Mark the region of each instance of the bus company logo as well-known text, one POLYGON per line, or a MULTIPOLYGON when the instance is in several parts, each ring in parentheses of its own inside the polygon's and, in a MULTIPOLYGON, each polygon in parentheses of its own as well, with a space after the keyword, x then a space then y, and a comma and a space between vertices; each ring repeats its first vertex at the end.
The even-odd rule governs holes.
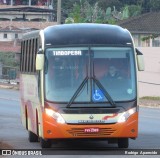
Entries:
POLYGON ((94 119, 94 117, 95 116, 91 115, 90 114, 89 119, 93 120, 91 119, 94 119))
POLYGON ((3 156, 12 155, 12 151, 10 150, 2 150, 2 154, 3 156))
POLYGON ((94 123, 98 124, 103 123, 105 123, 105 120, 95 120, 91 119, 93 120, 89 119, 91 120, 78 120, 78 123, 82 124, 80 123, 85 124, 89 123, 88 124, 94 123))

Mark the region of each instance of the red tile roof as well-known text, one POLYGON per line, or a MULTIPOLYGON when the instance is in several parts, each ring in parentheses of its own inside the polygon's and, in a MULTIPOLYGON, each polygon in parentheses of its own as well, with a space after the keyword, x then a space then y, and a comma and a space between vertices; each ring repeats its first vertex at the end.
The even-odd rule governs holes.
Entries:
MULTIPOLYGON (((23 32, 23 29, 25 33, 28 29, 29 31, 33 29, 38 30, 44 29, 45 28, 49 26, 55 25, 58 23, 54 22, 35 22, 31 21, 33 22, 27 21, 0 21, 0 32, 3 32, 8 31, 8 32, 12 31, 12 32, 16 31, 16 32, 18 31, 23 32)), ((0 41, 0 52, 20 52, 20 47, 19 43, 15 43, 14 41, 8 42, 0 41)), ((0 5, 0 9, 11 8, 22 8, 23 10, 24 6, 25 5, 21 6, 16 6, 4 5, 0 5)), ((46 6, 28 6, 32 8, 48 9, 48 7, 46 6)))
MULTIPOLYGON (((36 29, 38 30, 43 29, 49 26, 56 25, 56 22, 24 22, 8 21, 0 21, 0 32, 9 31, 15 31, 19 30, 23 31, 24 29, 25 33, 27 29, 31 30, 32 29, 36 29)), ((20 52, 20 47, 17 42, 16 44, 14 41, 8 42, 8 41, 6 42, 0 41, 0 52, 20 52)))
POLYGON ((7 31, 8 29, 9 28, 10 30, 14 30, 16 29, 15 28, 22 30, 29 29, 39 29, 37 30, 43 29, 47 27, 52 25, 56 25, 58 23, 54 22, 32 22, 26 21, 28 22, 22 21, 17 21, 19 22, 15 21, 0 21, 0 32, 3 28, 3 31, 5 27, 7 31), (10 28, 14 28, 14 29, 11 29, 10 28))
POLYGON ((0 42, 0 52, 7 52, 20 53, 20 44, 16 43, 12 41, 13 42, 0 42))

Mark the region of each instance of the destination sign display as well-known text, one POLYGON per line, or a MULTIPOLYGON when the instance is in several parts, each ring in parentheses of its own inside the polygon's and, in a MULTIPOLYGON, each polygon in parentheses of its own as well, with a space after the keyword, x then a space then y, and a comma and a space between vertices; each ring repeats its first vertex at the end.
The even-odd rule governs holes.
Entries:
POLYGON ((53 51, 53 55, 56 56, 81 56, 82 54, 82 52, 78 50, 74 50, 70 51, 53 51))

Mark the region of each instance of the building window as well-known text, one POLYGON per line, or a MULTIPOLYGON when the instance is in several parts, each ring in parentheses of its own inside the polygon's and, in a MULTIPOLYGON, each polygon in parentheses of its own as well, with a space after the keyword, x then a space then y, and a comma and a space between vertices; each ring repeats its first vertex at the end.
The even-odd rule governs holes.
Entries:
POLYGON ((154 38, 152 41, 152 46, 155 47, 160 47, 160 37, 156 37, 158 38, 154 38))
POLYGON ((135 46, 138 47, 140 46, 140 42, 139 35, 132 35, 134 40, 135 46))
POLYGON ((7 39, 7 34, 4 34, 4 38, 7 39))
POLYGON ((142 33, 141 38, 141 47, 150 47, 150 38, 147 38, 151 35, 147 34, 149 35, 143 35, 142 33))
POLYGON ((19 38, 18 37, 18 34, 15 34, 15 39, 19 38))

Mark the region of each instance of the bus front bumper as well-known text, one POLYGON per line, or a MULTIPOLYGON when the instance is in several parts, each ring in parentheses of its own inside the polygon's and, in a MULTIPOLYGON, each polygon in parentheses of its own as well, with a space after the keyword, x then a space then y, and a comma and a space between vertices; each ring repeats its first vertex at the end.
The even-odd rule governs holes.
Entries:
POLYGON ((71 139, 76 138, 74 139, 83 138, 128 138, 136 138, 138 134, 138 112, 137 112, 133 114, 123 123, 105 124, 93 124, 91 125, 87 124, 83 125, 77 124, 62 124, 58 123, 51 117, 50 117, 43 113, 43 136, 41 136, 45 139, 71 139))

